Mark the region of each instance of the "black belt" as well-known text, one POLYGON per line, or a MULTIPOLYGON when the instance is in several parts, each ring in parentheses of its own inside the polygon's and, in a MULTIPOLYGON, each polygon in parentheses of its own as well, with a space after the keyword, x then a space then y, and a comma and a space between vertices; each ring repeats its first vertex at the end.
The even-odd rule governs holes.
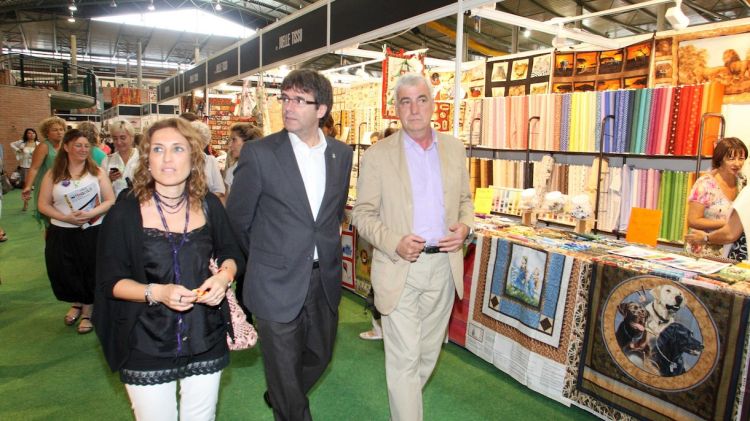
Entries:
POLYGON ((444 253, 444 251, 441 251, 439 246, 425 246, 422 251, 422 253, 429 254, 444 253))
POLYGON ((319 267, 319 261, 317 260, 316 259, 313 263, 312 268, 314 269, 318 269, 319 267))

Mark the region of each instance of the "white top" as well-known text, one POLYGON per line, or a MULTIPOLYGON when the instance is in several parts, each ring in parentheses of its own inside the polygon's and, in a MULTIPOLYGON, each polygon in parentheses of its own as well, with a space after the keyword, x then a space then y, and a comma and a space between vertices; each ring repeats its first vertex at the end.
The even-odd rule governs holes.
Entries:
MULTIPOLYGON (((63 180, 54 184, 52 192, 53 205, 56 210, 66 215, 72 213, 73 209, 80 210, 91 210, 101 203, 101 194, 98 178, 92 174, 86 173, 80 180, 63 180)), ((56 226, 68 228, 84 228, 101 224, 103 215, 90 220, 82 226, 72 224, 52 218, 49 223, 56 226)))
POLYGON ((40 142, 36 141, 29 146, 28 147, 23 139, 11 143, 10 146, 15 152, 17 161, 19 162, 19 166, 27 169, 31 167, 32 157, 34 151, 36 146, 40 142))
MULTIPOLYGON (((289 133, 293 149, 299 169, 301 175, 303 180, 307 196, 314 219, 316 219, 320 208, 325 190, 326 179, 325 153, 327 146, 325 138, 320 128, 318 131, 320 141, 317 145, 311 148, 293 133, 289 133)), ((317 246, 314 252, 314 257, 317 261, 318 256, 317 246)))
POLYGON ((205 158, 205 163, 204 172, 206 177, 206 181, 209 191, 216 194, 225 194, 226 190, 215 156, 204 154, 205 158))
POLYGON ((742 189, 733 202, 732 205, 734 209, 737 213, 742 224, 746 237, 750 234, 750 187, 746 187, 742 189))
POLYGON ((231 166, 227 168, 225 172, 224 181, 227 187, 227 190, 230 190, 233 182, 234 176, 234 171, 236 170, 238 162, 236 160, 231 166))
POLYGON ((127 187, 127 183, 126 178, 130 178, 131 182, 134 178, 134 173, 139 164, 139 153, 136 148, 132 148, 129 160, 126 164, 119 152, 115 152, 107 156, 102 163, 102 167, 108 174, 111 168, 117 168, 122 175, 122 177, 112 182, 115 198, 119 195, 119 193, 127 187))

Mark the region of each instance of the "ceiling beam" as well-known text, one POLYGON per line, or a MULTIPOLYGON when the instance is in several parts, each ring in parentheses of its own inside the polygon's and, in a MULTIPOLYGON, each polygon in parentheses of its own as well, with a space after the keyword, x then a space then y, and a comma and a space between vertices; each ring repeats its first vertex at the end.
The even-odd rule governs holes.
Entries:
POLYGON ((57 29, 57 19, 54 19, 52 23, 53 37, 53 51, 58 54, 57 29))
POLYGON ((87 23, 88 23, 86 32, 86 42, 85 55, 90 55, 91 49, 91 38, 92 30, 91 25, 92 27, 91 19, 87 19, 87 23))
POLYGON ((117 57, 119 51, 118 50, 118 45, 119 45, 122 33, 123 25, 125 24, 120 24, 118 27, 118 32, 115 40, 112 57, 115 58, 117 57))
POLYGON ((728 17, 714 12, 703 7, 697 4, 693 1, 687 0, 683 0, 683 3, 687 6, 693 9, 697 12, 702 16, 708 20, 716 22, 719 21, 724 21, 728 19, 728 17))
POLYGON ((29 47, 28 43, 27 38, 25 35, 25 32, 21 23, 19 23, 18 26, 19 30, 24 46, 25 50, 28 51, 30 50, 29 47))
MULTIPOLYGON (((467 38, 467 42, 468 48, 484 55, 492 57, 492 56, 503 55, 507 54, 507 53, 485 46, 474 40, 470 38, 467 38)), ((456 33, 455 29, 438 22, 428 22, 427 25, 428 28, 435 30, 447 36, 453 37, 455 40, 456 33)))
POLYGON ((180 33, 175 41, 175 43, 173 45, 169 50, 166 55, 162 60, 166 62, 167 62, 169 58, 177 46, 181 41, 182 33, 180 33))

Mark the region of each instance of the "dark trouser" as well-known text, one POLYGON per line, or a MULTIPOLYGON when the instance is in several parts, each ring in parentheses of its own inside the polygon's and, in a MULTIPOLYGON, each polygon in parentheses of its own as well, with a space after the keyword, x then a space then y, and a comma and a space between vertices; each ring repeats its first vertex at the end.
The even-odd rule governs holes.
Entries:
POLYGON ((324 373, 331 359, 337 328, 338 314, 331 311, 323 292, 319 270, 313 269, 311 276, 309 289, 301 312, 295 319, 287 323, 280 323, 262 319, 256 316, 256 320, 261 346, 269 395, 274 411, 274 419, 286 421, 308 420, 312 419, 306 394, 324 373))

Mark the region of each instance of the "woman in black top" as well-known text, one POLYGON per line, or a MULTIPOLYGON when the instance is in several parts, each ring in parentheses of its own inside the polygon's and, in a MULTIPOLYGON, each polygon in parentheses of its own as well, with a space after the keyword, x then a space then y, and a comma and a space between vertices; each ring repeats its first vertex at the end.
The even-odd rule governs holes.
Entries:
POLYGON ((108 362, 113 371, 119 371, 138 420, 173 420, 182 419, 214 420, 221 371, 228 365, 229 358, 226 335, 231 322, 224 294, 244 261, 223 208, 218 199, 207 191, 203 167, 202 141, 198 133, 186 122, 179 119, 158 121, 148 129, 140 146, 140 164, 134 176, 133 190, 121 195, 101 227, 97 267, 97 288, 94 324, 108 362), (218 259, 219 271, 214 275, 208 270, 211 257, 218 259), (181 400, 176 403, 175 394, 179 382, 181 400))

